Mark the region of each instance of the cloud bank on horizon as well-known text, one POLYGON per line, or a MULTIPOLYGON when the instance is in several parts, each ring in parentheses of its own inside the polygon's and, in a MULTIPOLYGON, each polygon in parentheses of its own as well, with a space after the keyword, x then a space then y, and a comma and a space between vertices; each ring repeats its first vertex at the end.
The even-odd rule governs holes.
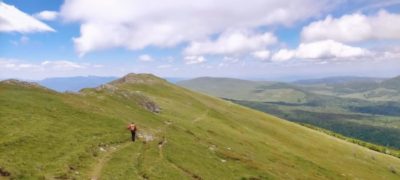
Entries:
MULTIPOLYGON (((122 49, 136 54, 137 63, 147 63, 148 68, 143 68, 144 71, 158 68, 177 72, 188 67, 197 66, 204 69, 225 68, 229 65, 236 66, 229 72, 244 66, 249 66, 247 72, 257 66, 258 75, 269 68, 256 63, 269 63, 282 68, 303 63, 312 63, 321 64, 359 61, 366 64, 378 61, 396 61, 400 56, 400 3, 392 0, 377 1, 373 2, 365 0, 353 1, 341 0, 249 0, 245 2, 238 0, 222 0, 218 1, 206 0, 197 1, 175 0, 167 0, 162 3, 154 0, 116 0, 110 1, 88 0, 66 0, 51 9, 45 6, 40 12, 25 12, 13 5, 13 1, 0 2, 0 33, 10 36, 20 36, 26 40, 32 34, 61 34, 68 37, 71 41, 61 42, 54 40, 53 44, 72 47, 73 52, 68 52, 70 57, 79 57, 75 61, 106 52, 112 52, 116 49, 122 49), (65 33, 63 28, 76 25, 78 30, 65 33), (158 53, 161 51, 169 51, 166 53, 158 53), (347 9, 344 13, 341 9, 347 9)), ((13 40, 8 49, 17 50, 18 40, 13 40)), ((7 68, 8 57, 3 57, 0 68, 7 68)), ((36 62, 36 66, 44 67, 40 62, 36 62)), ((22 65, 28 63, 17 60, 22 65)), ((71 60, 65 62, 78 63, 71 60)), ((197 74, 202 74, 199 68, 197 74)))

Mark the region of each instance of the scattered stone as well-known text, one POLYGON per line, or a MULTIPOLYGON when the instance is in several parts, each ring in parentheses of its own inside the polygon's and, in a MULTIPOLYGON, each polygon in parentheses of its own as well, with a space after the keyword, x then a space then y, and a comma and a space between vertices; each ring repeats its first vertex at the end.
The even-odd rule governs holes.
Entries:
POLYGON ((167 141, 165 137, 161 138, 163 139, 158 143, 159 148, 162 148, 167 142, 167 141))
POLYGON ((224 163, 228 162, 224 159, 221 159, 222 164, 223 163, 224 163))
POLYGON ((138 135, 138 137, 143 139, 144 143, 145 142, 153 141, 154 139, 153 135, 151 134, 142 133, 138 133, 137 137, 138 135))
POLYGON ((153 141, 154 139, 152 135, 145 135, 144 138, 146 142, 153 141))
POLYGON ((102 147, 98 148, 101 150, 99 151, 106 152, 106 150, 102 147))
POLYGON ((389 168, 390 172, 394 173, 392 174, 397 174, 397 172, 395 168, 396 167, 390 166, 389 168))
POLYGON ((215 151, 216 147, 215 145, 212 145, 208 148, 210 149, 208 150, 215 151))
POLYGON ((116 91, 117 90, 119 89, 117 87, 110 84, 104 84, 94 89, 98 90, 96 91, 104 90, 108 90, 112 92, 116 91))
POLYGON ((161 110, 159 106, 154 102, 149 99, 150 98, 143 97, 141 101, 140 100, 139 105, 143 107, 147 110, 154 113, 160 113, 161 110))
POLYGON ((11 175, 12 174, 4 169, 5 168, 0 167, 0 176, 5 177, 7 177, 11 175))

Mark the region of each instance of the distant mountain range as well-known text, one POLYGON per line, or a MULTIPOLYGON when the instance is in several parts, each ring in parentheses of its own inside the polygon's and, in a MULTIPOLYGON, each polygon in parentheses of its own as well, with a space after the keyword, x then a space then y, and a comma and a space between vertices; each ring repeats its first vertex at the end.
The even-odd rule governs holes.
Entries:
POLYGON ((300 81, 294 83, 300 86, 304 89, 311 92, 328 95, 332 95, 340 97, 363 99, 377 101, 400 101, 400 76, 392 78, 387 79, 377 78, 332 78, 316 80, 312 80, 300 81))
POLYGON ((270 81, 255 81, 227 78, 222 78, 202 77, 184 81, 178 82, 179 85, 205 93, 220 97, 235 99, 239 100, 262 101, 274 102, 278 101, 291 102, 302 101, 307 93, 311 93, 341 97, 377 101, 400 101, 400 76, 393 78, 382 78, 360 77, 335 77, 319 79, 302 80, 291 83, 276 82, 270 81))

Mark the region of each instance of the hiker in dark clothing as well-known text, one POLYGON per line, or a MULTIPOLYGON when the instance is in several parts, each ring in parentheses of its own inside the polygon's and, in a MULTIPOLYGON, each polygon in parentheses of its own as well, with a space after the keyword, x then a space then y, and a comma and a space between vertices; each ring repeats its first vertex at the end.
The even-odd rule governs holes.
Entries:
POLYGON ((127 129, 131 131, 132 139, 132 141, 135 141, 136 136, 136 132, 137 128, 135 124, 133 122, 128 125, 127 129))

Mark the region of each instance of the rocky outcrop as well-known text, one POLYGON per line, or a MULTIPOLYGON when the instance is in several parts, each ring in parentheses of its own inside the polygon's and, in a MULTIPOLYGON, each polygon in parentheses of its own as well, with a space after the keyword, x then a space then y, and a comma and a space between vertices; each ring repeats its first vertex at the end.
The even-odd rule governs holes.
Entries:
POLYGON ((161 112, 161 108, 154 102, 147 98, 143 98, 139 103, 139 105, 140 105, 147 110, 154 113, 159 113, 161 112))
POLYGON ((151 74, 137 74, 131 73, 121 78, 111 82, 110 84, 156 84, 166 82, 165 80, 151 74))

